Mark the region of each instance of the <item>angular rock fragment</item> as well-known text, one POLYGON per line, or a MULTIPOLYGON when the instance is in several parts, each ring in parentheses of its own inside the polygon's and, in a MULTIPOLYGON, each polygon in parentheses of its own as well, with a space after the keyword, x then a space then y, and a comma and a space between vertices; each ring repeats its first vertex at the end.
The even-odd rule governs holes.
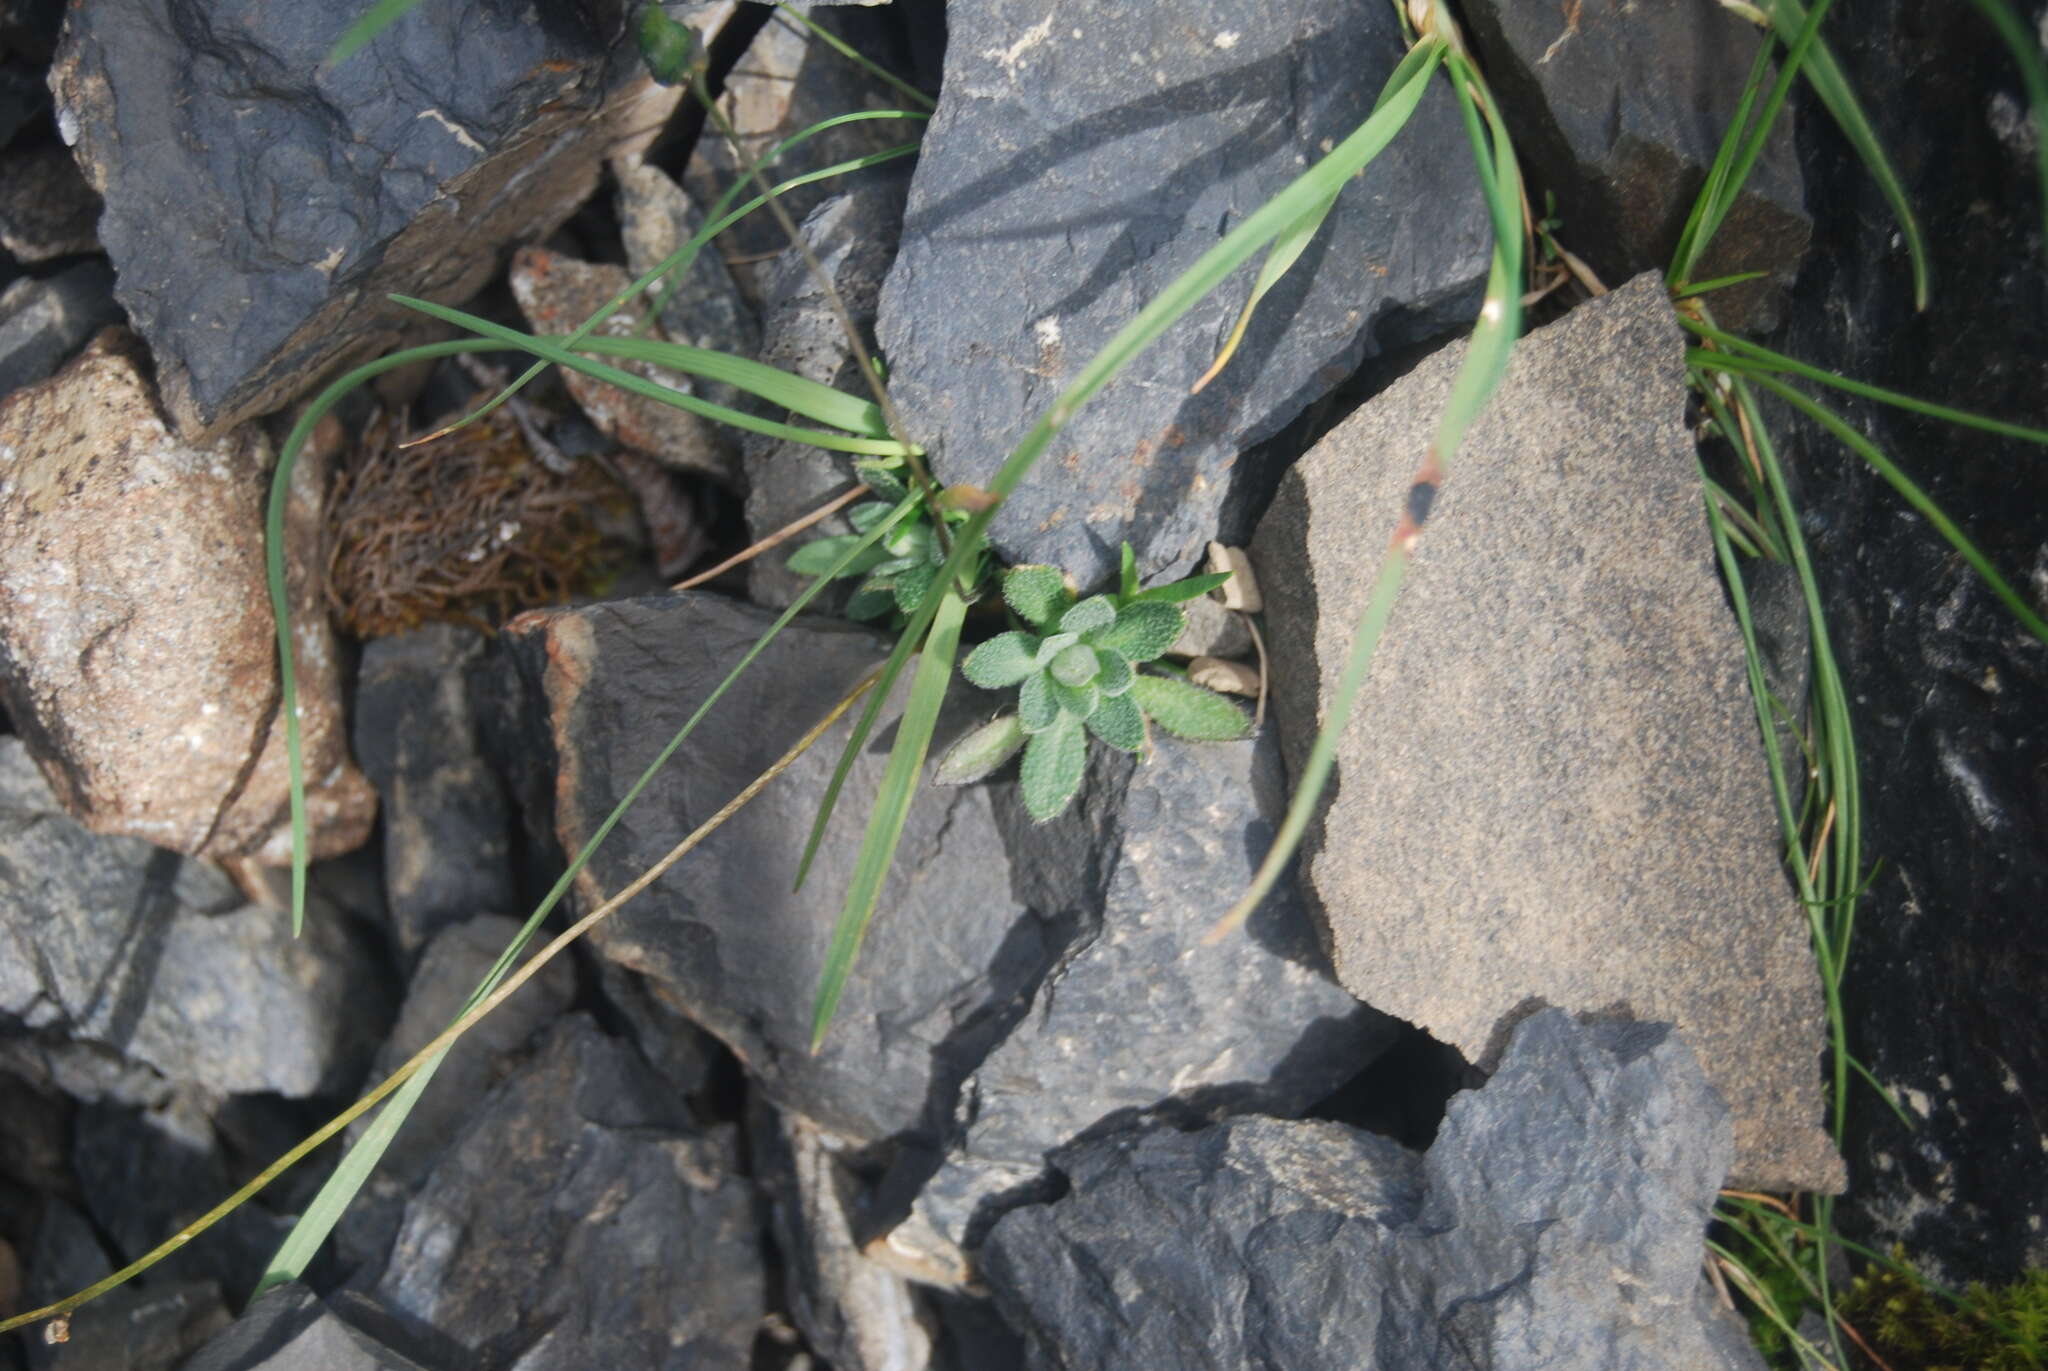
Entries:
MULTIPOLYGON (((565 369, 565 383, 592 423, 609 437, 670 467, 728 482, 733 479, 735 460, 726 435, 716 425, 693 414, 565 369)), ((515 254, 510 277, 513 293, 537 334, 569 334, 613 299, 634 279, 621 267, 584 263, 541 248, 525 247, 515 254)), ((644 296, 617 310, 599 328, 607 337, 639 336, 647 307, 644 296)), ((695 391, 687 376, 644 363, 603 359, 634 374, 688 394, 695 391)))
POLYGON ((240 1318, 183 1367, 183 1371, 452 1371, 464 1362, 453 1360, 418 1361, 387 1344, 372 1327, 382 1321, 361 1318, 359 1302, 344 1295, 331 1306, 306 1287, 294 1283, 276 1287, 252 1303, 240 1318))
MULTIPOLYGON (((1241 1113, 1297 1115, 1369 1064, 1394 1038, 1397 1025, 1356 1000, 1333 980, 1296 888, 1283 883, 1245 939, 1227 947, 1205 946, 1203 935, 1251 879, 1285 804, 1277 744, 1269 741, 1195 745, 1161 739, 1108 807, 1106 838, 1087 864, 1104 890, 1100 922, 1077 938, 1034 994, 1031 1010, 964 1084, 952 1149, 917 1203, 911 1223, 889 1237, 889 1247, 940 1271, 961 1264, 943 1246, 975 1243, 991 1219, 1041 1186, 1048 1154, 1065 1143, 1165 1118, 1185 1123, 1241 1113)), ((1013 841, 1028 852, 1035 832, 1013 841)))
MULTIPOLYGON (((1344 984, 1372 1005, 1418 1024, 1483 1065, 1531 1003, 1677 1022, 1733 1111, 1737 1181, 1768 1189, 1838 1190, 1843 1170, 1820 1124, 1823 1011, 1806 925, 1780 867, 1781 842, 1739 636, 1717 576, 1685 414, 1683 346, 1660 278, 1648 274, 1525 339, 1430 514, 1396 613, 1339 750, 1333 791, 1305 870, 1344 984)), ((1336 428, 1288 474, 1253 548, 1267 594, 1276 707, 1291 756, 1304 755, 1341 669, 1386 544, 1372 527, 1391 529, 1463 354, 1455 346, 1432 357, 1336 428)))
MULTIPOLYGON (((687 273, 670 276, 648 294, 650 299, 669 298, 659 317, 660 328, 672 341, 752 358, 760 347, 760 323, 734 280, 715 241, 701 246, 687 273)), ((660 265, 705 227, 703 214, 681 187, 657 166, 647 162, 614 159, 613 169, 618 185, 617 206, 629 268, 635 279, 660 265)), ((706 396, 726 405, 732 403, 730 388, 715 388, 709 383, 700 383, 706 396)))
POLYGON ((762 1107, 749 1122, 756 1171, 770 1199, 770 1220, 787 1281, 786 1305, 808 1345, 838 1371, 923 1371, 931 1364, 935 1327, 918 1289, 905 1278, 863 1254, 853 1232, 855 1181, 836 1156, 845 1144, 796 1117, 762 1107))
POLYGON ((102 327, 121 321, 121 312, 113 297, 114 273, 103 260, 87 260, 44 278, 25 278, 10 283, 0 295, 0 400, 18 388, 46 379, 102 327))
MULTIPOLYGON (((575 990, 575 975, 568 961, 557 959, 462 1036, 437 1068, 432 1088, 423 1093, 342 1221, 343 1246, 356 1255, 379 1261, 388 1250, 408 1199, 496 1081, 509 1070, 512 1057, 547 1024, 567 1010, 575 990)), ((405 1063, 448 1026, 515 936, 521 923, 506 916, 484 914, 440 929, 421 954, 398 1018, 372 1066, 371 1078, 379 1080, 405 1063)), ((361 1121, 349 1130, 351 1143, 369 1128, 361 1121)))
POLYGON ((998 1303, 1032 1343, 1031 1367, 1108 1371, 1129 1367, 1285 1367, 1292 1371, 1461 1366, 1481 1371, 1531 1371, 1538 1366, 1736 1371, 1762 1366, 1739 1324, 1714 1306, 1699 1272, 1706 1224, 1730 1152, 1726 1112, 1669 1026, 1611 1023, 1581 1026, 1553 1009, 1524 1022, 1487 1087, 1458 1096, 1426 1156, 1339 1124, 1240 1119, 1192 1133, 1166 1129, 1079 1144, 1058 1158, 1073 1190, 1054 1204, 1015 1210, 995 1225, 985 1266, 998 1303))
POLYGON ((0 179, 0 247, 24 263, 39 263, 63 256, 100 251, 95 229, 100 210, 99 196, 85 182, 68 148, 53 143, 13 153, 6 158, 6 175, 0 179))
POLYGON ((591 193, 612 139, 644 117, 643 99, 671 106, 678 92, 653 89, 634 51, 580 6, 534 8, 520 0, 415 9, 346 62, 325 61, 354 12, 322 5, 210 7, 202 19, 179 0, 119 0, 72 9, 51 77, 61 126, 89 180, 107 201, 99 232, 120 273, 119 295, 158 359, 167 408, 188 438, 215 437, 243 419, 280 408, 345 360, 385 350, 416 317, 385 301, 390 291, 459 303, 494 274, 503 244, 542 238, 591 193))
POLYGON ((594 1367, 744 1367, 765 1304, 752 1189, 739 1173, 731 1128, 699 1130, 630 1047, 606 1037, 584 1016, 572 1016, 550 1029, 533 1059, 472 1109, 470 1122, 410 1203, 377 1294, 394 1312, 428 1326, 468 1351, 471 1365, 514 1365, 525 1371, 582 1371, 594 1367))
MULTIPOLYGON (((865 340, 874 323, 876 304, 898 234, 907 182, 902 176, 875 174, 875 178, 824 203, 803 220, 799 232, 865 340)), ((868 395, 839 318, 799 252, 786 249, 763 278, 763 362, 854 394, 868 395)), ((854 475, 853 458, 802 443, 748 433, 741 441, 748 487, 746 516, 751 536, 762 539, 812 511, 848 486, 854 475)), ((812 579, 789 570, 785 564, 793 543, 748 563, 748 596, 757 603, 786 608, 812 579)), ((852 529, 842 513, 810 528, 802 539, 841 534, 852 529)))
MULTIPOLYGON (((1612 282, 1670 265, 1682 228, 1740 102, 1762 35, 1755 24, 1722 6, 1637 6, 1625 0, 1581 0, 1564 7, 1481 0, 1463 10, 1471 38, 1530 174, 1556 195, 1563 242, 1612 282)), ((1755 269, 1769 272, 1783 286, 1791 283, 1811 236, 1788 106, 1693 277, 1697 281, 1755 269)), ((1713 295, 1716 316, 1731 326, 1767 327, 1775 293, 1769 281, 1748 283, 1713 295)))
POLYGON ((1249 655, 1253 650, 1252 637, 1244 616, 1225 607, 1221 602, 1210 596, 1202 596, 1183 605, 1187 628, 1168 650, 1168 655, 1182 658, 1211 657, 1230 659, 1249 655))
MULTIPOLYGON (((0 400, 0 450, 11 454, 0 501, 0 698, 67 809, 96 831, 133 834, 174 850, 208 856, 251 855, 273 864, 289 860, 288 774, 275 636, 265 583, 263 521, 270 446, 253 426, 203 444, 186 443, 169 431, 133 335, 109 331, 57 376, 0 400)), ((299 464, 286 521, 310 848, 316 857, 350 850, 367 838, 376 798, 346 755, 332 639, 317 580, 321 486, 317 463, 299 464)))
POLYGON ((19 738, 0 738, 0 1010, 36 1028, 103 1045, 168 1077, 223 1094, 266 1091, 296 1097, 347 1089, 360 1077, 390 1012, 384 977, 360 934, 324 904, 308 909, 304 937, 293 939, 288 915, 241 903, 239 895, 216 869, 131 838, 94 835, 64 815, 19 738))
POLYGON ((382 801, 384 870, 390 918, 402 949, 413 954, 441 929, 479 914, 511 912, 519 903, 511 860, 512 814, 500 780, 485 759, 466 685, 469 674, 481 666, 485 639, 477 630, 443 624, 367 643, 358 673, 353 726, 355 753, 382 801))
MULTIPOLYGON (((835 921, 861 841, 860 800, 878 787, 886 753, 871 740, 846 780, 845 802, 800 893, 791 890, 819 798, 853 722, 849 716, 681 862, 588 935, 596 951, 650 978, 665 1000, 726 1042, 776 1103, 861 1146, 944 1118, 959 1080, 987 1050, 997 1023, 1056 955, 1043 926, 1011 897, 1008 862, 985 789, 918 788, 896 861, 838 1013, 818 1052, 811 1053, 811 1011, 835 921)), ((564 850, 575 853, 654 757, 773 619, 770 613, 704 593, 521 616, 503 638, 541 711, 541 726, 519 748, 553 758, 554 828, 564 850)), ((619 891, 755 779, 887 655, 885 642, 865 628, 800 619, 771 642, 745 677, 659 773, 577 880, 585 908, 619 891)), ((958 702, 942 716, 937 747, 968 726, 972 704, 958 702)), ((891 737, 896 704, 878 720, 876 738, 891 737)))
MULTIPOLYGON (((917 165, 903 241, 883 296, 879 333, 910 436, 929 447, 942 480, 982 485, 1109 338, 1196 259, 1363 121, 1404 50, 1395 9, 1377 0, 1288 0, 1280 5, 1224 0, 1169 6, 1106 6, 1071 16, 1047 0, 976 0, 949 5, 945 84, 917 165)), ((1254 273, 1250 267, 1189 312, 1067 426, 994 523, 993 543, 1008 561, 1060 564, 1085 587, 1105 581, 1129 539, 1145 575, 1191 569, 1239 483, 1241 452, 1280 428, 1369 356, 1468 322, 1486 268, 1490 231, 1453 95, 1438 82, 1401 134, 1343 194, 1313 243, 1259 309, 1236 359, 1197 396, 1188 394, 1235 323, 1254 273)))

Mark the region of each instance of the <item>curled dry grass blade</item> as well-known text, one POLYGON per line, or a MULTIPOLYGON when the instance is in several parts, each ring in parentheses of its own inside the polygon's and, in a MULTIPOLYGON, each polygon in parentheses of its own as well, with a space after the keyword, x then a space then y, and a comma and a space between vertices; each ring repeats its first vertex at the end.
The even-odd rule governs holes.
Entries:
POLYGON ((390 1075, 212 1209, 135 1262, 60 1301, 0 1321, 0 1333, 48 1319, 66 1319, 80 1306, 128 1281, 184 1247, 194 1237, 207 1230, 392 1093, 438 1061, 466 1031, 524 985, 536 973, 588 931, 651 884, 748 803, 804 753, 875 683, 873 673, 860 682, 768 769, 634 881, 571 925, 485 996, 475 1000, 465 1012, 390 1075))
POLYGON ((1354 633, 1351 651, 1279 831, 1246 892, 1204 938, 1211 945, 1240 927, 1271 890, 1301 844, 1328 781, 1336 751, 1409 568, 1428 507, 1452 465, 1464 435, 1491 398, 1505 370, 1519 332, 1523 252, 1520 173, 1508 137, 1490 100, 1481 105, 1472 92, 1484 90, 1476 71, 1461 57, 1452 55, 1446 65, 1467 124, 1495 231, 1494 249, 1485 299, 1434 439, 1412 482, 1409 505, 1397 520, 1369 600, 1354 633))
MULTIPOLYGON (((883 684, 857 724, 819 810, 800 867, 799 884, 808 871, 857 751, 864 743, 882 699, 952 591, 962 585, 983 551, 988 527, 1000 505, 1041 458, 1056 434, 1140 352, 1254 255, 1298 223, 1380 153, 1411 117, 1448 45, 1433 36, 1417 44, 1421 58, 1398 64, 1372 114, 1327 154, 1222 237, 1110 338, 1011 451, 985 488, 987 498, 955 535, 953 548, 936 582, 946 593, 928 595, 904 631, 884 671, 883 684)), ((850 966, 874 907, 865 885, 842 909, 835 926, 834 940, 847 939, 850 966)), ((892 824, 869 824, 858 861, 885 872, 901 839, 901 817, 892 824)), ((929 744, 899 729, 896 747, 922 749, 929 744)), ((819 1017, 819 1032, 829 1027, 829 1013, 819 1017)))

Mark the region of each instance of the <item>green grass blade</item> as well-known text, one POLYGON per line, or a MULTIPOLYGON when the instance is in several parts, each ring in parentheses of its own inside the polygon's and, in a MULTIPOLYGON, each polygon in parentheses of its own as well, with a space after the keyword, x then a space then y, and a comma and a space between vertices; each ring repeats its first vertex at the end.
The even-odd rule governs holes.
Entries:
MULTIPOLYGON (((737 183, 722 193, 707 215, 707 224, 663 261, 633 281, 562 340, 569 348, 581 343, 615 313, 657 283, 670 278, 646 316, 650 322, 658 318, 686 279, 685 274, 700 250, 718 234, 768 203, 767 196, 756 196, 732 211, 726 209, 742 187, 737 183)), ((917 153, 918 143, 906 143, 787 179, 770 188, 775 196, 810 183, 872 167, 917 153)), ((824 120, 782 142, 769 152, 771 158, 835 126, 870 119, 926 118, 908 110, 861 111, 824 120)), ((536 363, 483 405, 443 432, 451 432, 484 418, 539 375, 547 363, 536 363)))
POLYGON ((2048 63, 2044 63, 2040 45, 2004 0, 1971 0, 1994 27, 2012 55, 2027 93, 2037 167, 2037 178, 2042 199, 2042 226, 2044 250, 2048 250, 2048 63))
POLYGON ((950 682, 967 603, 955 584, 947 581, 941 594, 929 597, 937 606, 904 710, 839 918, 835 926, 814 1007, 811 1048, 815 1053, 823 1041, 872 918, 902 833, 950 682))
MULTIPOLYGON (((1467 86, 1481 88, 1478 75, 1461 58, 1452 57, 1450 72, 1488 192, 1489 210, 1496 226, 1506 224, 1509 231, 1496 233, 1486 296, 1431 447, 1418 473, 1418 482, 1440 483, 1454 461, 1465 433, 1497 389, 1520 329, 1520 298, 1524 244, 1520 230, 1520 177, 1511 145, 1489 99, 1484 132, 1467 86)), ((1245 892, 1204 939, 1211 944, 1241 926, 1269 893, 1298 850, 1328 782, 1336 752, 1409 569, 1419 526, 1404 514, 1390 540, 1375 584, 1354 633, 1351 651, 1278 833, 1245 892)))
POLYGON ((509 344, 552 363, 566 367, 642 397, 735 427, 829 450, 879 456, 907 456, 912 449, 892 439, 861 438, 764 419, 692 396, 568 350, 554 339, 532 335, 428 301, 394 294, 389 299, 427 315, 469 328, 480 337, 509 344))
POLYGON ((1695 297, 1765 278, 1770 274, 1765 271, 1753 270, 1740 272, 1695 283, 1685 283, 1679 293, 1687 297, 1695 297))
MULTIPOLYGON (((466 1014, 498 987, 584 867, 657 774, 769 643, 859 556, 882 539, 914 509, 916 501, 907 497, 844 551, 836 564, 814 579, 754 643, 639 776, 581 848, 469 997, 456 1017, 466 1014)), ((290 1231, 269 1265, 257 1291, 299 1278, 375 1168, 446 1053, 437 1055, 407 1082, 350 1149, 290 1231)))
POLYGON ((1679 314, 1680 322, 1689 330, 1712 341, 1724 351, 1708 354, 1719 369, 1744 371, 1748 375, 1788 374, 1905 410, 1964 426, 2037 444, 2048 445, 2048 430, 2011 423, 1939 404, 1841 376, 1775 351, 1697 320, 1679 314))
POLYGON ((1691 291, 1684 285, 1706 247, 1699 234, 1708 214, 1725 215, 1736 197, 1729 189, 1729 177, 1740 153, 1756 101, 1770 79, 1773 45, 1768 37, 1761 41, 1735 110, 1700 191, 1695 198, 1679 238, 1667 278, 1675 287, 1691 291))
MULTIPOLYGON (((1913 278, 1916 310, 1926 310, 1929 300, 1929 268, 1924 236, 1901 183, 1844 74, 1825 43, 1816 41, 1803 66, 1803 73, 1890 206, 1907 245, 1913 278)), ((1768 10, 1780 36, 1798 33, 1810 18, 1800 0, 1768 0, 1768 10)), ((1826 0, 1813 8, 1823 11, 1826 0)))
POLYGON ((649 338, 596 336, 577 344, 576 351, 649 363, 675 371, 729 384, 806 418, 861 436, 889 438, 881 408, 871 400, 841 392, 825 384, 737 355, 649 338))
POLYGON ((352 56, 418 5, 422 0, 377 0, 339 38, 323 62, 325 66, 332 67, 352 56))
MULTIPOLYGON (((1749 379, 1823 425, 1869 464, 1956 549, 2021 623, 2044 644, 2048 644, 2048 622, 2041 618, 1943 511, 1876 446, 1831 411, 1793 387, 1760 373, 1749 379)), ((1717 360, 1719 354, 1703 354, 1717 360)))
POLYGON ((1767 144, 1776 119, 1800 73, 1823 51, 1819 38, 1819 27, 1832 0, 1821 0, 1811 11, 1799 10, 1799 21, 1780 34, 1788 47, 1776 79, 1724 175, 1716 183, 1716 194, 1710 199, 1703 198, 1703 207, 1690 239, 1682 243, 1688 276, 1739 199, 1741 190, 1767 144))
POLYGON ((928 111, 936 108, 935 102, 923 92, 855 49, 841 38, 817 25, 802 9, 786 4, 777 4, 777 11, 801 23, 817 39, 928 111))
POLYGON ((1861 1061, 1852 1057, 1849 1062, 1852 1072, 1861 1077, 1889 1108, 1902 1125, 1910 1131, 1917 1131, 1918 1125, 1897 1101, 1889 1090, 1884 1087, 1861 1061))

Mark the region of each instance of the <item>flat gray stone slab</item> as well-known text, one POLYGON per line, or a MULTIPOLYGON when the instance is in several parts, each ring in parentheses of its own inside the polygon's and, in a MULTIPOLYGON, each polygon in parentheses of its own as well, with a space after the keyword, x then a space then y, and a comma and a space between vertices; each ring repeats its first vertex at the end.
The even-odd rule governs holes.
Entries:
MULTIPOLYGON (((1734 1114, 1737 1180, 1771 1189, 1840 1190, 1843 1168, 1822 1129, 1823 1006, 1805 922, 1779 865, 1781 845, 1737 627, 1718 582, 1685 412, 1682 342, 1658 278, 1648 274, 1527 338, 1441 492, 1339 755, 1334 790, 1306 865, 1340 978, 1355 994, 1491 1065, 1511 1025, 1542 1004, 1677 1022, 1734 1114)), ((1416 465, 1429 442, 1465 348, 1440 351, 1341 424, 1289 473, 1253 547, 1268 607, 1277 709, 1292 759, 1303 756, 1334 685, 1416 465)))

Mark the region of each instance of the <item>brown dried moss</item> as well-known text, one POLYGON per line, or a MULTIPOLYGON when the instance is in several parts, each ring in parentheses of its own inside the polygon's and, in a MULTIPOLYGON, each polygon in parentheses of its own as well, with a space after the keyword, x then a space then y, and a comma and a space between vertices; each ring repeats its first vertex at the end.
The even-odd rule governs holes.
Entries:
POLYGON ((328 503, 328 600, 349 631, 364 638, 402 633, 429 621, 451 620, 490 629, 518 611, 598 592, 623 566, 633 550, 620 530, 631 527, 631 499, 596 462, 583 459, 561 476, 537 460, 506 407, 467 428, 414 448, 399 447, 404 436, 397 418, 383 415, 367 426, 351 459, 337 475, 328 503))

